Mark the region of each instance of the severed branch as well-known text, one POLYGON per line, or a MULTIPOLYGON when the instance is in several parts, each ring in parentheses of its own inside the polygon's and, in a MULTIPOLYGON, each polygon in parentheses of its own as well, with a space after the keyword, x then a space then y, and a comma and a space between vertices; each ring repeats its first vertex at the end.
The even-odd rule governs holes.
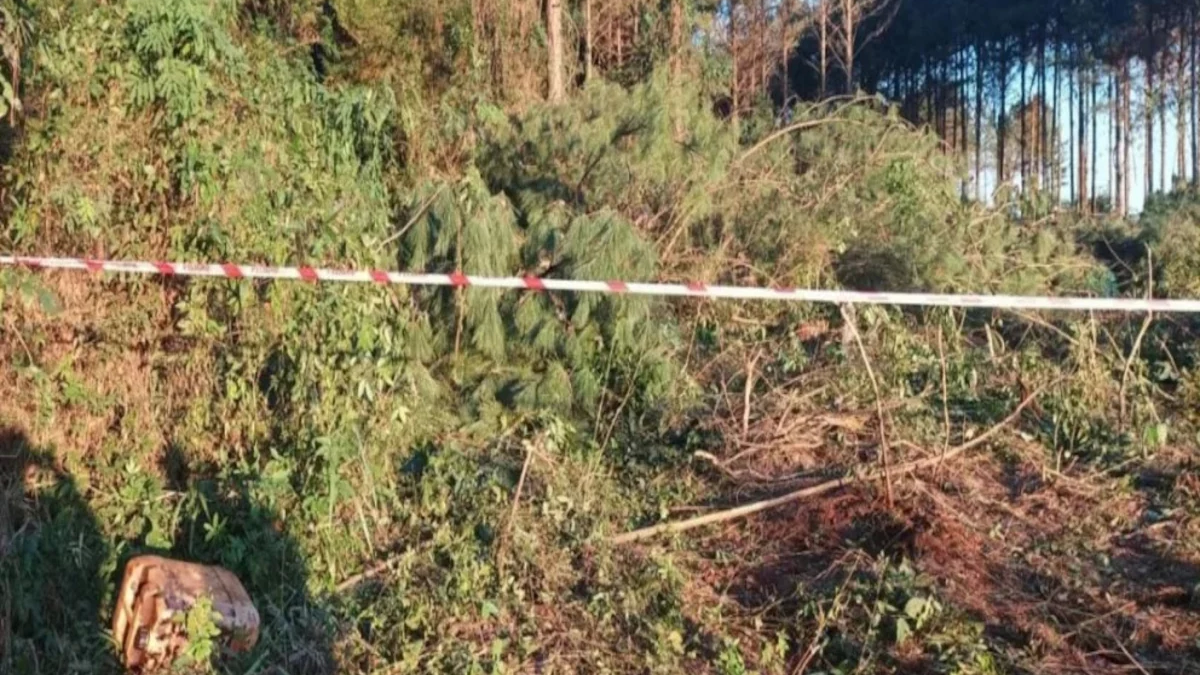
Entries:
MULTIPOLYGON (((859 482, 874 481, 883 478, 888 472, 877 468, 858 475, 848 476, 809 487, 777 497, 726 510, 675 522, 661 524, 632 531, 614 537, 610 540, 613 545, 622 545, 651 538, 662 534, 677 533, 707 525, 738 519, 779 506, 830 492, 859 482)), ((906 474, 934 466, 983 444, 1019 418, 1021 414, 1049 385, 1043 385, 1026 397, 1008 417, 978 436, 941 454, 893 466, 890 472, 893 476, 906 474)))
MULTIPOLYGON (((1130 351, 1128 357, 1125 361, 1120 385, 1119 400, 1120 407, 1119 418, 1121 429, 1124 430, 1126 423, 1127 404, 1126 397, 1127 385, 1133 362, 1139 356, 1144 338, 1153 321, 1154 316, 1152 311, 1148 311, 1130 351)), ((1147 245, 1148 285, 1147 298, 1153 298, 1154 273, 1153 266, 1152 252, 1147 245)))
POLYGON ((849 98, 847 103, 840 106, 827 116, 822 118, 799 121, 779 129, 766 136, 732 162, 730 167, 738 167, 751 156, 755 154, 777 139, 795 132, 830 124, 860 124, 856 121, 840 117, 840 113, 861 103, 874 100, 873 97, 862 96, 849 98))
POLYGON ((892 482, 890 468, 890 453, 886 428, 886 417, 884 412, 881 392, 875 374, 856 325, 856 320, 843 305, 840 309, 844 320, 851 332, 870 380, 874 392, 878 419, 881 454, 885 484, 887 505, 889 509, 894 508, 892 482))

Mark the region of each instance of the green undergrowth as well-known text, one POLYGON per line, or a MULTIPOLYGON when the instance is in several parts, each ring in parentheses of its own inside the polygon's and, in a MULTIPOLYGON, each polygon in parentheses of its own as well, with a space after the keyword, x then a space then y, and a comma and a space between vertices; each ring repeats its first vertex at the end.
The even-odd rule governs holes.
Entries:
MULTIPOLYGON (((0 270, 0 449, 0 665, 14 673, 115 672, 116 652, 106 631, 121 564, 136 553, 155 552, 228 567, 244 581, 264 620, 258 647, 216 662, 219 672, 712 672, 721 674, 807 672, 1019 673, 1023 660, 904 552, 874 550, 831 586, 804 570, 756 604, 715 579, 736 564, 744 575, 768 563, 754 547, 684 535, 641 546, 613 547, 612 534, 770 493, 773 487, 732 485, 693 453, 723 454, 761 421, 742 401, 756 401, 779 429, 789 416, 873 411, 877 395, 888 403, 898 455, 972 438, 1005 417, 1028 388, 1050 383, 1036 420, 1023 417, 1012 436, 1037 445, 1044 465, 1061 474, 1088 468, 1133 483, 1137 469, 1178 443, 1192 448, 1198 383, 1186 322, 1154 324, 1140 337, 1138 318, 1014 316, 994 312, 860 308, 848 323, 835 308, 596 295, 206 280, 102 278, 0 270), (812 408, 772 408, 806 388, 812 408)), ((835 288, 1026 293, 1143 293, 1152 279, 1122 272, 1141 261, 1098 255, 1095 244, 1117 226, 1046 217, 1034 228, 1015 205, 992 209, 958 197, 954 166, 932 137, 865 103, 797 110, 801 132, 779 134, 756 118, 735 124, 714 114, 704 87, 673 81, 665 67, 621 86, 597 78, 562 105, 509 106, 462 74, 431 90, 420 40, 394 47, 390 61, 365 53, 429 18, 407 7, 390 26, 369 3, 337 3, 359 32, 347 38, 335 12, 270 2, 132 0, 118 3, 56 2, 25 8, 31 22, 19 139, 5 167, 3 248, 21 253, 391 269, 602 280, 667 279, 835 288)), ((1124 236, 1156 252, 1155 293, 1185 296, 1196 278, 1185 242, 1195 224, 1191 197, 1179 195, 1124 236)), ((822 440, 839 452, 820 459, 842 474, 876 460, 872 431, 847 427, 822 440)), ((449 51, 438 68, 468 66, 468 51, 449 51)), ((729 526, 753 543, 760 521, 729 526)))

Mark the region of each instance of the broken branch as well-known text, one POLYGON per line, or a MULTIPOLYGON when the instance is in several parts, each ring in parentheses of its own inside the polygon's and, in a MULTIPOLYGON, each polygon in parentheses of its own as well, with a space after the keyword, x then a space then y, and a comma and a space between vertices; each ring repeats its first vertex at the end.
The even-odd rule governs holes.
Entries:
MULTIPOLYGON (((884 477, 887 472, 877 469, 854 476, 848 476, 805 488, 777 497, 726 510, 671 523, 665 523, 628 532, 611 538, 613 545, 622 545, 669 533, 677 533, 716 523, 727 522, 810 497, 821 495, 859 482, 874 481, 884 477)), ((1045 384, 1027 396, 1008 417, 978 436, 939 455, 904 463, 891 468, 891 475, 903 475, 936 465, 981 445, 1018 419, 1023 411, 1047 388, 1045 384)))

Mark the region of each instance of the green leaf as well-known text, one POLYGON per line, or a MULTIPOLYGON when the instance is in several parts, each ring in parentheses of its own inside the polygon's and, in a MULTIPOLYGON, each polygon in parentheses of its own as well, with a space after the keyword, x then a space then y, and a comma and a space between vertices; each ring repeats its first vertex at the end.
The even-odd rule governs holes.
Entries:
POLYGON ((896 642, 898 645, 904 643, 912 633, 911 629, 908 622, 905 618, 901 617, 896 619, 896 642))
POLYGON ((157 523, 154 523, 151 530, 146 539, 146 544, 149 546, 162 549, 170 549, 173 544, 169 533, 160 528, 157 523))
POLYGON ((61 302, 55 294, 47 288, 39 287, 36 293, 39 305, 42 311, 48 315, 53 316, 59 314, 62 310, 61 302))
POLYGON ((927 601, 921 597, 912 597, 905 603, 904 612, 906 616, 915 620, 919 620, 923 613, 927 605, 927 601))
POLYGON ((1169 428, 1167 424, 1161 422, 1146 427, 1143 432, 1143 440, 1147 446, 1161 448, 1167 444, 1169 436, 1169 428))

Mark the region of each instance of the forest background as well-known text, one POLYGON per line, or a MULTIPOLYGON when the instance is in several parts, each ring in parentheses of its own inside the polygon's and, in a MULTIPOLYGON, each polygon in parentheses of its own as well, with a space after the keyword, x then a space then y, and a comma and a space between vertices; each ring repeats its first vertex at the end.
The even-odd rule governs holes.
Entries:
MULTIPOLYGON (((228 567, 244 581, 264 620, 253 652, 210 659, 214 644, 198 637, 188 667, 227 673, 1200 673, 1200 481, 1196 473, 1200 392, 1195 319, 1188 316, 829 306, 203 280, 122 278, 0 270, 0 672, 117 672, 107 623, 122 563, 147 551, 228 567), (728 509, 787 495, 787 503, 735 519, 728 509)), ((1200 296, 1199 4, 1193 0, 990 1, 946 0, 88 0, 2 1, 0 5, 0 250, 21 254, 314 265, 594 279, 675 280, 820 288, 1143 297, 1200 296)))

